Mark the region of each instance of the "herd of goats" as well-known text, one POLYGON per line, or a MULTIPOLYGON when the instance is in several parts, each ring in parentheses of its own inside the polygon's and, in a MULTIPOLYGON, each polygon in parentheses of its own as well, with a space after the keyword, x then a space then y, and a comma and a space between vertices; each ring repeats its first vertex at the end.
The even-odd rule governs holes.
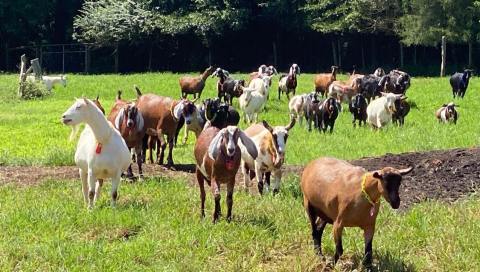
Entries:
MULTIPOLYGON (((146 159, 146 148, 150 149, 148 160, 153 163, 152 150, 157 144, 157 163, 163 164, 165 150, 168 144, 167 165, 173 166, 172 151, 181 127, 186 127, 183 143, 187 140, 188 130, 194 131, 197 137, 193 152, 196 164, 196 177, 200 188, 201 206, 201 216, 205 217, 205 182, 210 186, 214 199, 213 223, 221 216, 220 201, 220 184, 226 184, 227 221, 231 221, 235 179, 238 169, 242 170, 246 189, 250 187, 251 179, 256 178, 260 195, 269 190, 271 173, 274 178, 272 194, 279 192, 288 134, 297 121, 301 123, 303 118, 307 119, 309 131, 313 122, 315 128, 332 131, 342 103, 347 103, 352 114, 354 126, 368 123, 377 130, 394 120, 402 125, 410 107, 405 94, 410 85, 410 76, 403 71, 393 70, 386 74, 380 67, 371 75, 351 74, 347 82, 336 80, 337 67, 333 66, 331 72, 315 75, 315 92, 295 96, 300 67, 293 63, 287 75, 280 75, 278 86, 278 99, 285 93, 289 100, 290 122, 284 126, 272 126, 266 121, 257 124, 257 115, 263 110, 268 99, 273 76, 278 73, 273 66, 261 65, 259 70, 250 74, 250 83, 246 85, 244 80, 233 79, 225 69, 210 67, 199 77, 182 77, 179 81, 183 98, 179 100, 154 94, 145 94, 136 86, 137 97, 135 101, 123 100, 120 91, 108 116, 98 100, 79 99, 62 115, 62 122, 72 127, 71 140, 75 136, 81 123, 87 123, 81 134, 75 154, 75 162, 79 169, 85 201, 91 209, 99 196, 104 179, 112 178, 112 206, 116 204, 118 188, 123 171, 127 171, 127 177, 133 177, 131 162, 135 161, 142 177, 142 164, 146 159), (217 89, 219 97, 206 99, 199 107, 193 103, 200 97, 209 76, 218 77, 217 89), (239 106, 249 127, 244 130, 239 128, 240 114, 231 104, 234 97, 239 99, 239 106), (194 101, 187 100, 188 94, 193 94, 194 101), (130 150, 135 150, 133 157, 130 150)), ((367 171, 341 160, 330 158, 321 158, 306 164, 301 179, 305 209, 311 225, 311 232, 316 252, 321 255, 321 237, 326 223, 332 224, 336 248, 335 263, 343 252, 341 235, 344 227, 361 227, 365 233, 365 264, 370 267, 372 260, 372 239, 382 196, 395 210, 400 206, 399 188, 403 175, 408 174, 413 168, 399 169, 388 167, 374 171, 367 171)), ((464 97, 472 71, 467 70, 453 75, 450 81, 454 96, 464 97)), ((457 122, 457 115, 454 102, 442 106, 436 114, 440 122, 457 122)))

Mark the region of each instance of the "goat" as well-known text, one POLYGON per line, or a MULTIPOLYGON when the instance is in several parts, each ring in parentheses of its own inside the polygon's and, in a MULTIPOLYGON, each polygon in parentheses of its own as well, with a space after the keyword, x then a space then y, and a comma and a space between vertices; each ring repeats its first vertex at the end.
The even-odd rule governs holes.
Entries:
POLYGON ((469 84, 469 79, 471 78, 472 70, 466 69, 465 69, 463 73, 461 73, 457 72, 452 75, 450 79, 450 84, 452 88, 453 98, 458 97, 459 97, 463 98, 465 94, 469 84))
POLYGON ((181 91, 182 98, 186 98, 188 94, 193 94, 194 100, 196 97, 197 92, 198 94, 199 99, 205 86, 206 79, 214 72, 214 67, 210 66, 199 76, 195 77, 187 76, 181 77, 179 80, 181 91))
MULTIPOLYGON (((259 155, 255 158, 249 158, 245 156, 242 161, 242 167, 244 178, 246 188, 250 187, 250 183, 251 173, 254 173, 257 179, 259 193, 263 195, 263 190, 264 184, 263 179, 264 173, 273 173, 275 180, 273 187, 273 193, 274 195, 278 193, 282 176, 281 168, 285 159, 285 152, 288 135, 289 130, 295 125, 295 119, 291 119, 290 123, 286 126, 279 126, 271 127, 264 119, 262 125, 258 124, 253 124, 243 132, 255 143, 259 155)), ((268 191, 270 186, 268 178, 266 191, 268 191)))
POLYGON ((410 76, 405 72, 398 70, 393 70, 389 72, 388 77, 389 75, 387 82, 386 80, 385 89, 386 92, 390 92, 396 94, 405 94, 407 90, 410 86, 410 76))
MULTIPOLYGON (((181 119, 184 121, 185 125, 184 135, 183 139, 182 144, 186 144, 188 137, 188 132, 193 131, 197 139, 204 127, 206 122, 205 115, 205 110, 202 110, 194 104, 195 100, 193 101, 185 100, 181 100, 181 104, 179 110, 182 117, 181 119)), ((182 127, 180 124, 177 126, 176 138, 178 138, 178 134, 182 127)))
POLYGON ((403 96, 401 97, 395 101, 395 106, 396 110, 392 115, 392 120, 394 124, 398 124, 399 126, 403 126, 405 121, 405 117, 407 116, 410 111, 410 105, 407 100, 406 102, 407 97, 403 96))
POLYGON ((316 92, 308 93, 305 97, 305 101, 303 107, 305 118, 308 124, 308 131, 312 131, 312 120, 314 123, 314 128, 319 128, 320 124, 320 114, 319 109, 320 111, 320 105, 325 101, 322 99, 318 99, 318 96, 316 92))
POLYGON ((360 79, 360 92, 364 95, 368 102, 370 102, 372 98, 375 98, 382 95, 380 93, 384 91, 386 82, 389 81, 389 75, 385 75, 381 77, 379 77, 375 75, 367 75, 360 79))
POLYGON ((201 218, 205 216, 204 208, 205 206, 205 196, 204 182, 206 181, 211 187, 215 202, 215 206, 213 214, 213 224, 217 221, 220 215, 220 184, 226 184, 227 188, 227 220, 230 221, 232 216, 233 194, 236 174, 240 165, 242 155, 239 145, 239 141, 241 141, 249 155, 255 160, 259 154, 256 147, 252 140, 242 131, 237 126, 229 126, 222 129, 214 127, 207 128, 202 132, 197 140, 194 150, 194 154, 196 162, 196 177, 200 188, 201 210, 201 218))
MULTIPOLYGON (((63 86, 64 87, 66 87, 67 83, 67 79, 65 75, 60 75, 56 76, 41 76, 41 80, 44 85, 45 85, 47 90, 50 91, 55 86, 53 85, 59 84, 63 86)), ((31 81, 35 81, 35 76, 31 75, 29 75, 28 77, 27 75, 27 80, 31 81)))
POLYGON ((378 68, 374 71, 373 75, 377 77, 383 77, 385 74, 384 68, 383 70, 380 66, 379 68, 378 68))
POLYGON ((294 96, 295 95, 297 84, 297 75, 300 75, 300 67, 296 64, 295 63, 290 67, 289 74, 280 76, 280 78, 278 88, 278 99, 280 100, 281 93, 286 93, 288 101, 290 99, 289 97, 289 93, 292 92, 294 96))
MULTIPOLYGON (((244 118, 244 122, 249 124, 253 122, 254 123, 257 121, 258 113, 261 112, 265 105, 266 101, 266 95, 262 94, 262 91, 257 89, 240 87, 243 93, 239 99, 240 108, 243 112, 244 118)), ((262 85, 263 87, 263 82, 262 85)))
MULTIPOLYGON (((256 78, 264 78, 262 77, 267 76, 271 77, 274 75, 278 74, 278 73, 275 67, 271 65, 267 67, 264 63, 263 66, 262 64, 258 69, 258 71, 250 73, 249 75, 250 79, 250 81, 256 78)), ((271 80, 269 83, 269 88, 271 85, 271 80)))
POLYGON ((367 110, 367 122, 374 128, 381 128, 385 126, 392 121, 392 115, 396 110, 395 105, 395 101, 401 98, 402 94, 384 93, 382 91, 382 97, 378 98, 374 100, 368 105, 367 110))
MULTIPOLYGON (((168 97, 164 97, 153 94, 146 94, 142 95, 137 89, 138 96, 136 105, 139 111, 142 115, 144 119, 144 125, 147 135, 151 136, 153 141, 156 137, 160 143, 160 147, 157 150, 157 163, 163 166, 164 153, 168 142, 168 148, 169 146, 167 161, 167 166, 174 166, 172 154, 177 127, 182 117, 181 112, 181 103, 168 97), (167 142, 165 142, 164 136, 167 136, 167 142)), ((150 161, 152 161, 151 143, 149 144, 150 152, 150 161)), ((146 153, 146 146, 143 146, 143 152, 146 153)))
POLYGON ((327 93, 329 87, 332 82, 336 81, 336 75, 338 68, 337 66, 332 66, 331 69, 331 73, 321 73, 316 75, 314 81, 315 88, 315 92, 320 93, 323 98, 327 93))
POLYGON ((328 127, 330 127, 330 133, 332 133, 336 119, 340 110, 339 109, 339 104, 335 98, 331 97, 327 98, 324 102, 320 104, 318 112, 319 127, 317 128, 325 133, 328 127))
POLYGON ((353 97, 353 98, 349 105, 349 109, 352 114, 353 119, 352 123, 354 127, 356 126, 356 122, 358 119, 358 123, 360 127, 361 126, 363 121, 365 126, 366 123, 367 115, 367 109, 368 103, 366 98, 365 98, 363 94, 358 94, 353 97))
POLYGON ((364 266, 371 267, 372 262, 372 242, 374 234, 376 218, 380 208, 380 198, 383 197, 393 209, 398 209, 400 205, 399 189, 403 176, 411 172, 414 168, 399 169, 387 167, 369 173, 363 168, 354 166, 344 161, 332 158, 320 158, 311 162, 304 168, 301 180, 301 185, 304 201, 304 207, 310 223, 314 249, 317 254, 322 255, 321 244, 322 234, 327 223, 333 224, 333 232, 336 248, 334 262, 335 264, 343 253, 342 235, 344 227, 359 227, 364 231, 365 245, 365 251, 364 266))
POLYGON ((330 84, 328 91, 328 96, 336 98, 339 102, 345 102, 349 104, 353 96, 358 93, 359 85, 361 85, 357 82, 361 81, 361 78, 357 78, 349 85, 348 85, 339 81, 335 81, 330 84))
POLYGON ((298 120, 300 124, 302 124, 304 113, 304 105, 307 94, 304 94, 300 95, 296 95, 291 98, 289 102, 289 110, 291 118, 298 120))
POLYGON ((447 123, 452 122, 455 124, 457 123, 458 115, 456 108, 459 105, 456 105, 452 102, 451 102, 447 104, 443 104, 441 108, 437 110, 435 115, 439 122, 447 123))
POLYGON ((200 109, 201 113, 203 110, 205 119, 207 120, 204 129, 205 129, 211 126, 216 127, 219 129, 222 129, 228 126, 237 126, 240 120, 240 116, 237 110, 232 106, 225 103, 221 103, 219 98, 213 99, 206 99, 203 103, 203 109, 200 109))
POLYGON ((75 164, 79 167, 79 171, 82 182, 82 189, 85 203, 88 203, 88 206, 91 210, 99 196, 104 179, 108 178, 112 178, 112 185, 111 194, 112 200, 111 205, 115 206, 118 194, 118 189, 122 172, 126 170, 130 163, 130 153, 124 140, 118 131, 109 123, 104 115, 94 103, 90 100, 84 98, 82 99, 77 99, 73 105, 62 115, 61 121, 66 125, 73 127, 71 139, 75 136, 76 128, 82 123, 87 123, 80 136, 75 153, 75 164))

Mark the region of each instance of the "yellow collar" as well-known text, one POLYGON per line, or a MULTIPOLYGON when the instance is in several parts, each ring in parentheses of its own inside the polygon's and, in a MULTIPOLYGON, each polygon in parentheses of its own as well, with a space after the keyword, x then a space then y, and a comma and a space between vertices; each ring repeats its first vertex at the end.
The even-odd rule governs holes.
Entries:
POLYGON ((369 203, 373 206, 378 203, 380 202, 380 198, 376 199, 378 200, 374 202, 371 198, 369 194, 366 192, 365 187, 366 180, 367 176, 367 174, 366 172, 363 176, 361 186, 362 192, 369 203))

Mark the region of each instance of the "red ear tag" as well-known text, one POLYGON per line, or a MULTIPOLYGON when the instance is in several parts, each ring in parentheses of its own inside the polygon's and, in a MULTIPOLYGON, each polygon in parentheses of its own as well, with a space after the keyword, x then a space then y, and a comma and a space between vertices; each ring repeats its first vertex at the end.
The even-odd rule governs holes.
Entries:
POLYGON ((96 154, 100 154, 102 149, 102 145, 99 143, 97 143, 96 150, 95 149, 96 154))
POLYGON ((370 216, 373 217, 374 215, 375 210, 375 206, 372 206, 370 210, 370 216))

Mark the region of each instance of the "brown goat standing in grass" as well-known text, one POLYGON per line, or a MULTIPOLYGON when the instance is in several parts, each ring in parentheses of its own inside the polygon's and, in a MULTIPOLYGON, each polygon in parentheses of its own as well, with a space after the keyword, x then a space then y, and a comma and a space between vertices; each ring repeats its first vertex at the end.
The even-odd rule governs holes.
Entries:
POLYGON ((338 68, 337 66, 332 66, 331 69, 331 73, 321 73, 316 75, 314 79, 315 89, 316 94, 320 93, 322 97, 326 95, 328 90, 328 88, 332 82, 336 81, 336 75, 338 68))
POLYGON ((204 182, 206 181, 211 187, 215 202, 215 208, 213 214, 213 223, 217 221, 221 213, 220 204, 220 184, 227 184, 227 221, 231 220, 233 201, 233 194, 236 174, 240 165, 242 153, 238 144, 240 140, 252 158, 256 159, 258 152, 254 143, 245 133, 235 126, 229 126, 222 129, 214 127, 210 127, 204 130, 198 138, 194 150, 194 154, 196 161, 196 175, 200 190, 201 204, 201 213, 202 219, 205 215, 204 211, 206 194, 205 196, 204 182))
POLYGON ((412 171, 412 167, 400 170, 390 167, 386 167, 380 170, 368 172, 363 168, 354 166, 344 161, 332 158, 320 158, 309 163, 304 169, 301 180, 301 186, 304 197, 304 207, 310 221, 314 246, 317 253, 321 255, 321 240, 324 229, 327 223, 333 224, 333 234, 336 246, 335 264, 343 253, 342 234, 344 227, 358 227, 364 230, 365 250, 364 266, 370 267, 372 263, 372 242, 374 234, 376 218, 380 207, 380 198, 382 197, 390 204, 393 209, 398 209, 400 205, 399 188, 403 176, 412 171))
POLYGON ((210 66, 199 76, 196 77, 188 76, 181 77, 179 80, 181 91, 182 98, 186 98, 188 94, 193 94, 194 100, 196 97, 197 92, 198 94, 198 98, 200 98, 202 92, 205 86, 206 79, 214 72, 214 67, 210 66))

